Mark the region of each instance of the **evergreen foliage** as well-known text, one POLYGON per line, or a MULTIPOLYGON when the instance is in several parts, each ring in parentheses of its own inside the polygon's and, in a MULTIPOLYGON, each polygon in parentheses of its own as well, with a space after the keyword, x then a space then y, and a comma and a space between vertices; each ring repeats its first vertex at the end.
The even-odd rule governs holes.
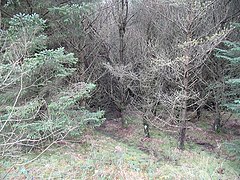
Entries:
MULTIPOLYGON (((225 97, 226 95, 226 100, 221 104, 226 107, 230 110, 238 114, 240 113, 240 73, 239 75, 240 69, 240 42, 236 41, 232 42, 233 41, 226 41, 222 44, 224 44, 224 48, 219 49, 221 48, 216 49, 216 57, 224 60, 228 63, 228 67, 226 70, 225 82, 227 87, 225 97)), ((236 29, 240 30, 240 24, 238 23, 239 24, 235 24, 236 29)))
POLYGON ((46 45, 47 37, 44 33, 46 21, 42 19, 36 14, 16 14, 9 22, 9 28, 1 33, 1 44, 2 50, 0 56, 0 99, 1 105, 0 124, 1 142, 4 142, 4 148, 2 152, 9 148, 9 144, 17 145, 19 144, 32 147, 46 145, 50 142, 63 139, 69 135, 74 136, 82 134, 83 130, 90 126, 99 126, 103 121, 103 111, 92 113, 87 110, 83 107, 79 107, 80 102, 87 97, 91 97, 91 91, 95 88, 95 84, 89 84, 82 82, 72 84, 67 81, 72 74, 76 71, 75 66, 78 60, 74 56, 74 54, 65 52, 64 48, 52 49, 46 49, 46 45))

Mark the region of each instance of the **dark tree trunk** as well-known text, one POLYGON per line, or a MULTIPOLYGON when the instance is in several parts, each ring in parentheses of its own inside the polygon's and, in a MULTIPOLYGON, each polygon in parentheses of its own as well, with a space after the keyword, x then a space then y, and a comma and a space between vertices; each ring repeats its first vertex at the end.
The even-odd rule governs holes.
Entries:
MULTIPOLYGON (((126 30, 127 23, 128 17, 128 0, 121 0, 120 2, 118 1, 116 2, 121 4, 120 5, 116 5, 120 7, 120 9, 118 9, 119 13, 118 17, 118 21, 119 39, 119 61, 124 65, 126 64, 126 60, 124 56, 125 50, 125 45, 124 41, 126 30)), ((123 83, 122 88, 122 98, 120 107, 121 109, 125 108, 127 104, 128 94, 129 93, 124 93, 127 89, 123 83)), ((128 120, 122 117, 121 119, 122 123, 122 127, 125 128, 128 126, 128 120)))
POLYGON ((124 55, 124 31, 125 30, 121 29, 119 31, 120 44, 119 45, 119 58, 121 63, 125 64, 124 55))
MULTIPOLYGON (((186 127, 187 111, 187 90, 186 88, 184 95, 185 96, 184 99, 182 113, 181 123, 179 133, 178 147, 180 150, 184 150, 184 146, 186 133, 186 127)), ((185 82, 187 86, 187 79, 185 79, 186 82, 185 82)))
POLYGON ((201 116, 202 107, 198 107, 197 112, 197 121, 199 121, 201 116))
POLYGON ((215 113, 213 125, 213 131, 218 132, 220 131, 221 125, 221 114, 219 100, 219 99, 223 98, 220 96, 223 92, 224 91, 220 88, 216 88, 214 91, 214 107, 215 113))
POLYGON ((213 129, 215 132, 219 132, 221 127, 221 114, 219 109, 219 105, 217 101, 216 100, 215 109, 215 117, 213 125, 213 129))
POLYGON ((185 143, 186 129, 186 121, 182 122, 182 124, 180 128, 179 136, 178 145, 178 149, 183 150, 184 150, 185 143))

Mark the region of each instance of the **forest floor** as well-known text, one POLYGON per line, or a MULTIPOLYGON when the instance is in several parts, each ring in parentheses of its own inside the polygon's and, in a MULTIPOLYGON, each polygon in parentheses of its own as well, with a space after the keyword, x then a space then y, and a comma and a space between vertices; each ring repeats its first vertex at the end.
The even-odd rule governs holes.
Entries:
POLYGON ((125 179, 129 180, 133 179, 137 180, 146 179, 224 179, 240 179, 240 136, 239 131, 240 124, 235 119, 231 119, 226 126, 225 132, 215 133, 211 131, 211 126, 208 121, 202 120, 196 123, 188 123, 186 151, 179 151, 176 147, 177 143, 176 134, 174 128, 167 128, 163 131, 157 128, 151 127, 151 138, 144 138, 141 122, 132 115, 129 119, 129 126, 125 129, 121 128, 121 124, 118 119, 108 120, 100 127, 96 130, 90 130, 76 142, 64 141, 52 146, 39 156, 39 152, 34 152, 15 158, 6 158, 0 161, 0 179, 93 179, 125 179))

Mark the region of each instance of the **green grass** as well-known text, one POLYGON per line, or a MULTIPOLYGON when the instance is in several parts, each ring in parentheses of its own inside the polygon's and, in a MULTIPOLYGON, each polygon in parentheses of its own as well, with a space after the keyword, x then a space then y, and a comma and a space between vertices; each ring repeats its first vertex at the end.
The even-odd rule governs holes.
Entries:
POLYGON ((114 139, 99 132, 95 132, 88 136, 87 141, 81 144, 69 144, 65 146, 56 146, 52 147, 45 153, 36 160, 29 164, 13 166, 18 162, 25 163, 32 159, 38 155, 33 153, 25 155, 15 159, 11 158, 6 158, 0 162, 0 178, 11 179, 95 179, 155 179, 211 179, 215 180, 222 179, 239 179, 240 168, 238 160, 231 161, 218 156, 214 153, 206 152, 193 143, 187 143, 186 150, 182 152, 176 149, 176 139, 173 137, 156 129, 151 129, 152 138, 148 141, 142 140, 143 134, 141 129, 135 128, 132 136, 127 138, 123 141, 114 139))

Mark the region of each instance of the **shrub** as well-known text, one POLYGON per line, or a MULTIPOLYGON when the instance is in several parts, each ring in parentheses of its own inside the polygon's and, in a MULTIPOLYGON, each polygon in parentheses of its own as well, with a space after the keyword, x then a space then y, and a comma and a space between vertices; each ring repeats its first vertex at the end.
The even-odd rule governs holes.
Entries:
POLYGON ((47 37, 43 34, 45 23, 37 14, 28 15, 22 14, 17 14, 9 21, 9 27, 6 31, 2 31, 1 40, 2 50, 0 56, 0 100, 1 104, 0 125, 0 140, 1 150, 3 154, 7 152, 17 145, 35 147, 48 145, 54 141, 58 141, 70 136, 76 136, 81 135, 85 129, 91 126, 99 126, 103 120, 103 111, 94 112, 90 112, 83 107, 78 106, 83 99, 91 96, 91 92, 95 89, 95 84, 89 84, 82 82, 71 84, 68 80, 71 75, 75 72, 75 66, 78 60, 74 56, 74 54, 65 52, 64 48, 52 49, 50 50, 46 49, 46 41, 47 37))

